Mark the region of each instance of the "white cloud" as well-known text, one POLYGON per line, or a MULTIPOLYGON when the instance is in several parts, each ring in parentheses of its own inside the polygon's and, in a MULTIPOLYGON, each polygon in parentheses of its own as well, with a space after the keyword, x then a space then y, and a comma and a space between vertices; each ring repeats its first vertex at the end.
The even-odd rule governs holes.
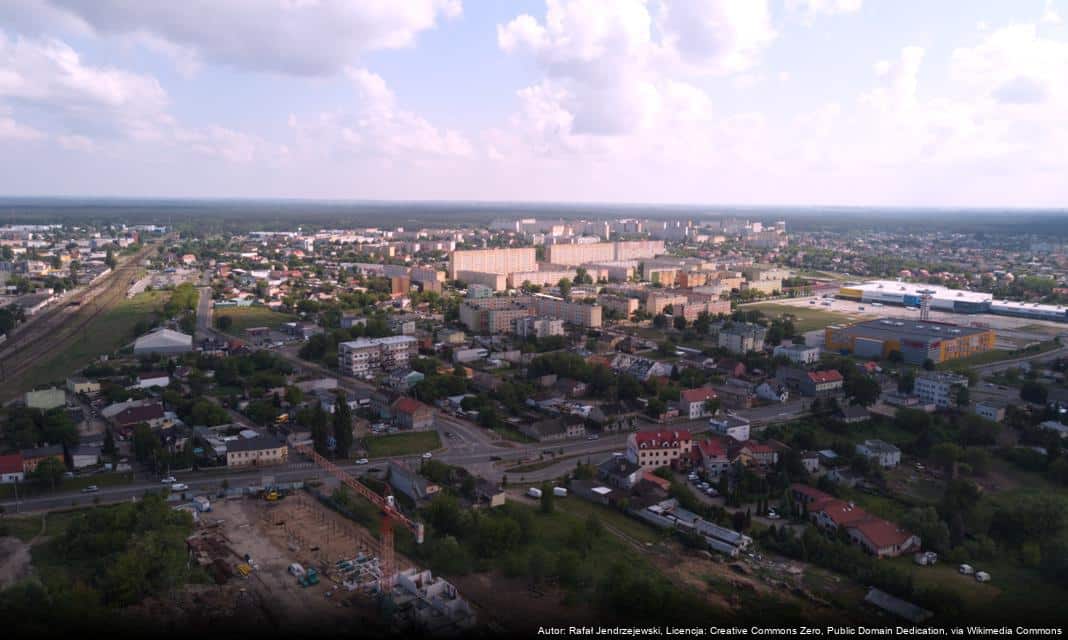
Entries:
POLYGON ((805 14, 806 20, 810 20, 817 15, 830 15, 854 13, 861 11, 863 0, 786 0, 785 7, 791 11, 799 11, 805 14))
POLYGON ((473 154, 473 147, 464 135, 454 130, 436 127, 424 118, 398 106, 396 96, 381 77, 363 68, 349 68, 346 73, 356 89, 359 99, 354 109, 323 112, 311 117, 290 116, 287 123, 297 139, 297 146, 307 153, 322 155, 322 151, 351 157, 355 154, 364 155, 368 154, 393 161, 422 162, 430 157, 465 157, 473 154))
POLYGON ((710 73, 720 74, 747 71, 756 65, 761 54, 777 36, 771 25, 767 3, 762 0, 661 0, 657 24, 662 35, 664 49, 677 60, 688 67, 710 73))
POLYGON ((17 141, 23 141, 36 140, 44 137, 44 134, 29 126, 18 122, 12 117, 0 110, 0 140, 17 141))
POLYGON ((1055 7, 1052 0, 1046 0, 1044 12, 1040 20, 1042 23, 1060 25, 1063 21, 1063 20, 1060 14, 1055 7))
POLYGON ((411 46, 419 33, 435 27, 440 18, 454 18, 463 11, 459 0, 247 0, 198 0, 129 2, 121 0, 36 0, 42 10, 61 11, 71 20, 79 20, 100 34, 117 35, 141 39, 154 48, 174 56, 186 72, 205 61, 247 69, 305 76, 331 75, 341 71, 365 52, 411 46))

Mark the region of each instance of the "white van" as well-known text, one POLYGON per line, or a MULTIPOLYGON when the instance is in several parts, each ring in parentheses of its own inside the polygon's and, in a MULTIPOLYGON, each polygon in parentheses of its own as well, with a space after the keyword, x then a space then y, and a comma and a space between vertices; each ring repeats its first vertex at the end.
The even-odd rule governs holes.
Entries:
POLYGON ((975 573, 975 577, 976 581, 984 583, 990 581, 991 577, 990 574, 984 571, 979 571, 975 573))
POLYGON ((543 496, 541 490, 537 488, 532 487, 527 490, 526 495, 532 498, 539 499, 543 496))
POLYGON ((959 567, 959 573, 963 575, 974 575, 974 569, 971 565, 965 564, 961 564, 959 567))

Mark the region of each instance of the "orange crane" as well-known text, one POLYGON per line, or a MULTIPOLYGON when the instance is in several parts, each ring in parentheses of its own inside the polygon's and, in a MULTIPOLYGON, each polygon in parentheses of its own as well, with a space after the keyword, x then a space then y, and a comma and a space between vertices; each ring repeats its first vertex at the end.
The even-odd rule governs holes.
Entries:
POLYGON ((424 525, 409 518, 396 509, 393 496, 382 496, 361 483, 345 471, 316 452, 313 447, 306 445, 296 445, 296 451, 309 457, 317 464, 344 484, 377 506, 382 512, 383 516, 381 521, 379 563, 382 576, 380 580, 380 592, 387 595, 392 592, 396 573, 394 551, 394 524, 398 523, 409 529, 415 537, 417 544, 422 544, 424 540, 424 525))

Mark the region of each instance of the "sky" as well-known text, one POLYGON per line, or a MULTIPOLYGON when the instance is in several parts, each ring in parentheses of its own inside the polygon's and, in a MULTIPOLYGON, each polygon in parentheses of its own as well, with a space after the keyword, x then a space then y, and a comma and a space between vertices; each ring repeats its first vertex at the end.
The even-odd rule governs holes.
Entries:
POLYGON ((20 0, 0 3, 0 195, 395 200, 444 200, 779 205, 1066 207, 1068 188, 1068 0, 182 0, 20 0))

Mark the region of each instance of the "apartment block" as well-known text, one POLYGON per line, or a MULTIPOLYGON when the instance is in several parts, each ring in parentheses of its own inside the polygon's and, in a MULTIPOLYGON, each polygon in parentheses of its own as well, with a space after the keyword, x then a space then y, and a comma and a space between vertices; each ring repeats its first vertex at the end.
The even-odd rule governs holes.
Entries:
POLYGON ((572 303, 556 297, 542 294, 533 296, 533 305, 538 315, 549 316, 561 319, 570 324, 590 328, 596 328, 602 326, 602 308, 596 304, 572 303))
POLYGON ((459 279, 458 272, 465 271, 501 274, 506 275, 514 272, 537 271, 536 250, 533 248, 503 248, 501 249, 467 250, 455 251, 450 255, 449 270, 450 279, 459 279))
POLYGON ((353 341, 343 342, 338 345, 339 370, 345 375, 361 377, 378 373, 387 373, 397 369, 407 367, 410 360, 417 352, 418 341, 414 336, 401 335, 381 338, 363 338, 353 341))
POLYGON ((956 374, 945 372, 926 372, 916 376, 913 393, 925 404, 932 404, 941 408, 956 406, 956 395, 958 387, 967 387, 969 382, 967 377, 956 374))

